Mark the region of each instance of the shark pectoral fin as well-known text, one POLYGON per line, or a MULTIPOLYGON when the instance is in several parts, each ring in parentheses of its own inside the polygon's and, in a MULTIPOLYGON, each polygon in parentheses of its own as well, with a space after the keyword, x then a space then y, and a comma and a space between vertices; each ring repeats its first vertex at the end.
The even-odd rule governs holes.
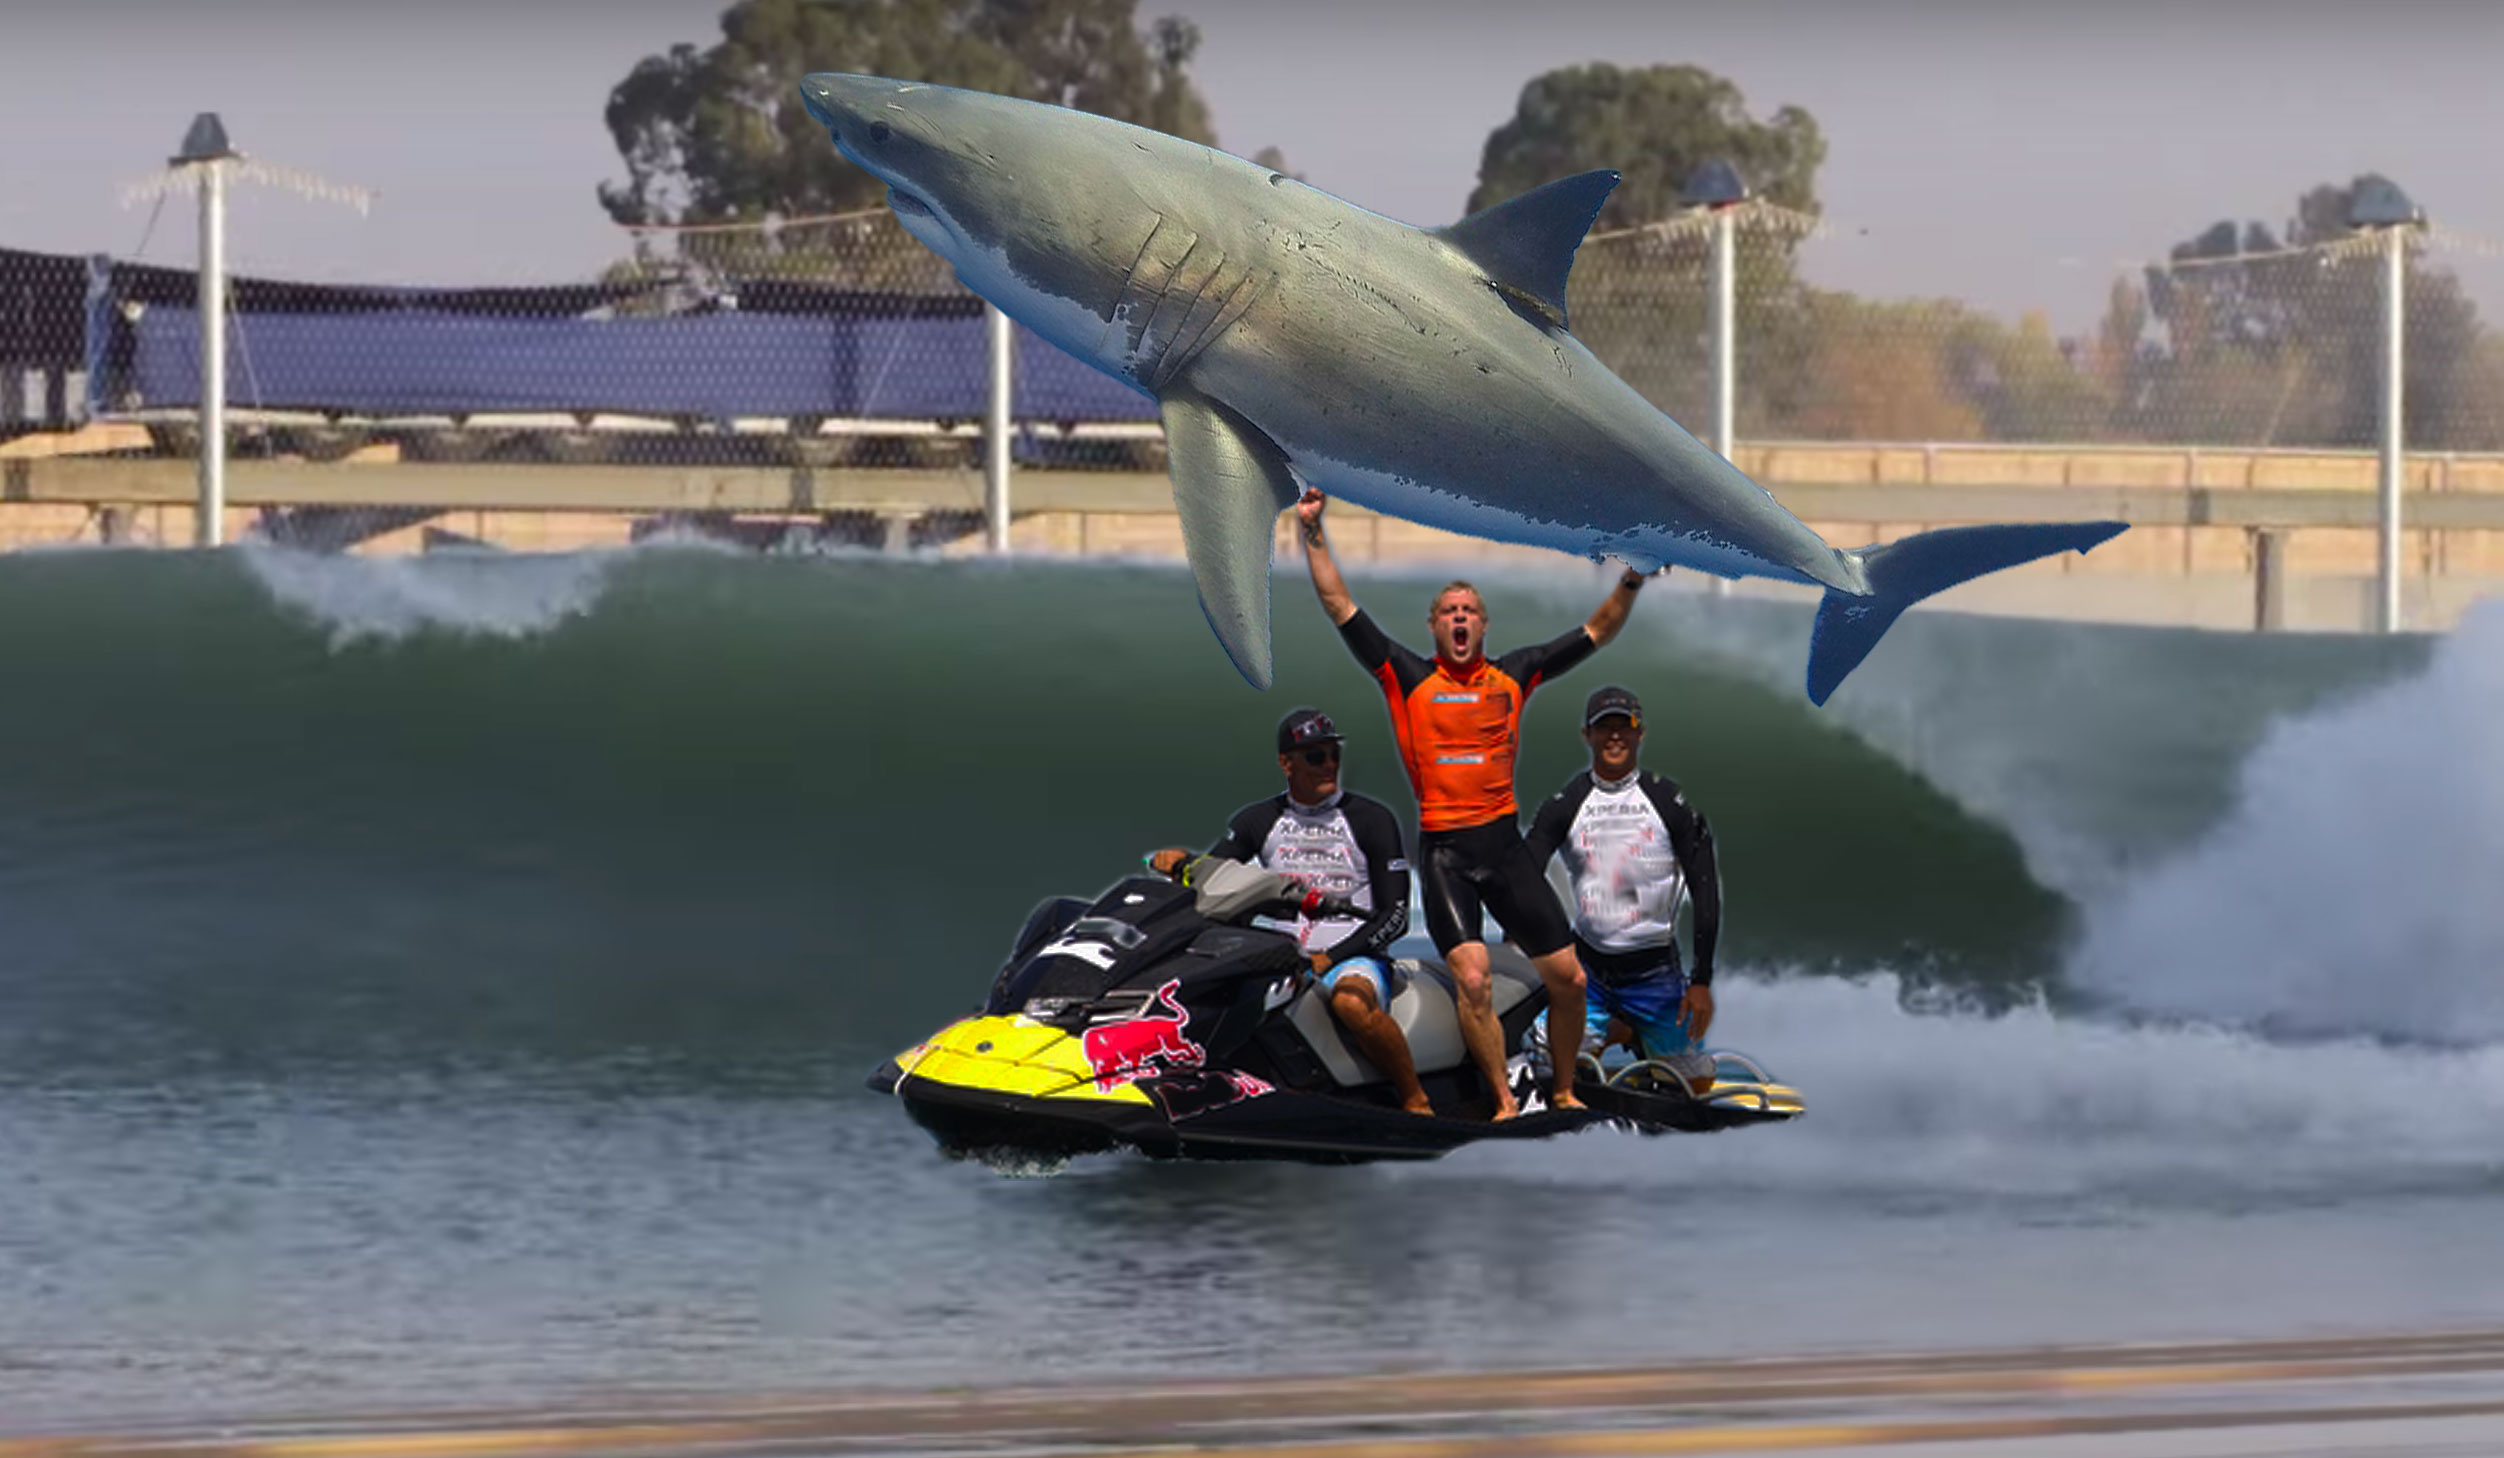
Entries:
POLYGON ((1272 682, 1269 599, 1272 550, 1277 516, 1301 494, 1282 452, 1264 434, 1219 405, 1188 391, 1173 391, 1160 400, 1175 502, 1204 614, 1238 670, 1256 688, 1266 690, 1272 682))
POLYGON ((1559 328, 1567 327, 1566 290, 1568 277, 1578 247, 1621 174, 1602 169, 1560 179, 1483 210, 1436 231, 1446 241, 1477 263, 1500 292, 1550 319, 1559 328))

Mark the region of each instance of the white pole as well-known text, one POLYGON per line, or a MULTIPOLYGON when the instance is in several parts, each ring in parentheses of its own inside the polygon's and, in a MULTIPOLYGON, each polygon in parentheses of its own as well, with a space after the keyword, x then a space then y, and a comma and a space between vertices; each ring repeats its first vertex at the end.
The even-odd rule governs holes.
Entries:
POLYGON ((201 547, 215 547, 223 541, 225 430, 225 364, 224 160, 213 159, 197 164, 203 168, 198 259, 198 317, 200 332, 200 365, 198 507, 195 540, 201 547))
POLYGON ((2404 290, 2407 229, 2402 225, 2386 228, 2385 348, 2380 473, 2380 540, 2378 628, 2382 633, 2396 633, 2402 626, 2400 579, 2401 563, 2401 497, 2403 462, 2404 340, 2404 290))
POLYGON ((1014 335, 1009 317, 996 306, 985 303, 990 376, 986 431, 985 477, 988 549, 994 554, 1006 554, 1009 546, 1010 443, 1014 335))
POLYGON ((1711 323, 1715 389, 1713 448, 1727 459, 1732 454, 1735 416, 1735 208, 1721 208, 1716 219, 1711 323))
MULTIPOLYGON (((1734 450, 1735 418, 1735 207, 1720 207, 1715 222, 1712 288, 1711 321, 1715 399, 1712 447, 1727 460, 1734 450)), ((1729 578, 1713 577, 1715 595, 1727 595, 1733 586, 1729 578)))

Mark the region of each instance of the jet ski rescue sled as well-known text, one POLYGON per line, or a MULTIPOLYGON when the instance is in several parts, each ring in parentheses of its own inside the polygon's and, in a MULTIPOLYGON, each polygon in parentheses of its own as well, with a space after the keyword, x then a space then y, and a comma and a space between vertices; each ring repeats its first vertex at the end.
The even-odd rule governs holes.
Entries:
POLYGON ((1534 1027, 1546 1007, 1546 991, 1524 954, 1493 943, 1494 1003, 1524 1114, 1491 1124, 1492 1094, 1464 1054, 1450 976, 1432 960, 1397 960, 1390 1013, 1404 1031, 1436 1117, 1400 1110, 1385 1077, 1344 1040, 1292 937, 1248 923, 1253 917, 1325 908, 1293 881, 1253 867, 1202 857, 1185 886, 1161 877, 1128 877, 1090 903, 1067 897, 1045 902, 1030 915, 980 1012, 949 1025, 876 1070, 869 1086, 892 1095, 952 1156, 1052 1160, 1127 1147, 1159 1159, 1269 1159, 1327 1163, 1436 1158, 1469 1142, 1544 1138, 1609 1122, 1653 1133, 1700 1132, 1797 1118, 1803 1101, 1740 1054, 1717 1053, 1714 1079, 1691 1086, 1658 1063, 1584 1064, 1576 1089, 1587 1110, 1552 1110, 1535 1095, 1548 1081, 1534 1027))

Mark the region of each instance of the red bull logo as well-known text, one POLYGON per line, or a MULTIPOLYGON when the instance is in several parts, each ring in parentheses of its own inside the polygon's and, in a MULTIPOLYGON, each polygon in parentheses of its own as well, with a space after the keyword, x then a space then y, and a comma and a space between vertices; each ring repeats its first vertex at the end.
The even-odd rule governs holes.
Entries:
POLYGON ((1163 1007, 1163 1013, 1146 1010, 1129 1019, 1088 1028, 1081 1035, 1082 1050, 1093 1072, 1098 1092, 1108 1092, 1147 1076, 1205 1065, 1205 1050, 1183 1034, 1188 1016, 1177 1000, 1179 978, 1160 986, 1148 1007, 1163 1007))

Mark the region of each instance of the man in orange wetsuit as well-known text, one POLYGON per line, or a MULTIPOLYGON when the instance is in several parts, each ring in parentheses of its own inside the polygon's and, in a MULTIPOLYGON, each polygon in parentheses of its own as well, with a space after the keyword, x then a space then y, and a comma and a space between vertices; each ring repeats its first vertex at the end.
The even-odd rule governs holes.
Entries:
POLYGON ((1437 654, 1430 660, 1389 639, 1351 597, 1325 541, 1323 493, 1308 489, 1296 507, 1308 567, 1323 608, 1383 692, 1421 816, 1416 867, 1429 934, 1457 984, 1463 1043, 1494 1092, 1496 1119, 1511 1118, 1519 1109, 1504 1073, 1502 1035, 1494 1013, 1481 909, 1493 913, 1538 969, 1548 991, 1554 1107, 1581 1108, 1572 1088, 1584 1016, 1584 973, 1573 951, 1571 925, 1520 835, 1513 786, 1521 714, 1530 694, 1610 641, 1625 624, 1645 577, 1629 569, 1586 623, 1550 642, 1490 658, 1483 647, 1487 616, 1482 596, 1464 581, 1438 591, 1427 614, 1437 654))

